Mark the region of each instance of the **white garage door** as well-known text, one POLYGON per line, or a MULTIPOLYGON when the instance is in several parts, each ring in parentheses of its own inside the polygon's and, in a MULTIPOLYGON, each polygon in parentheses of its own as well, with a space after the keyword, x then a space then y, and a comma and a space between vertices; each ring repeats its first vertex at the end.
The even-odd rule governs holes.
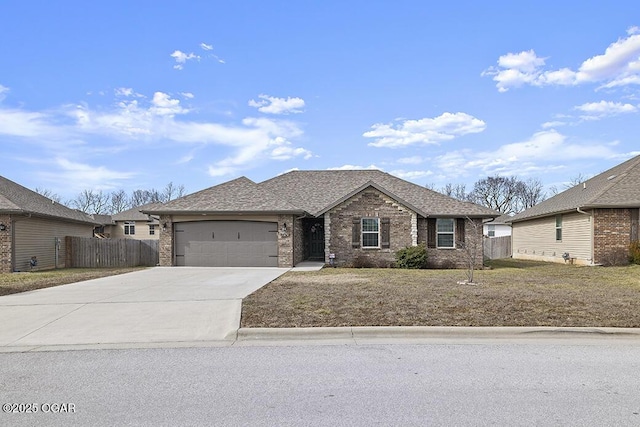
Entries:
POLYGON ((200 222, 174 223, 176 266, 239 267, 278 267, 277 223, 249 221, 200 221, 200 222))

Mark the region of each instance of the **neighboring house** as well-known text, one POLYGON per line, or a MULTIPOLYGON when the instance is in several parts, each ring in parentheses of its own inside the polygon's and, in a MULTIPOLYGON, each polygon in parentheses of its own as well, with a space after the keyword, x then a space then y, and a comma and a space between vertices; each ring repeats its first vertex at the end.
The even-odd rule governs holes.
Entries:
POLYGON ((158 216, 142 213, 142 210, 153 208, 159 204, 148 204, 124 211, 111 216, 112 224, 108 229, 109 238, 128 238, 142 240, 157 240, 159 237, 159 223, 158 216))
POLYGON ((89 216, 79 211, 71 209, 3 177, 0 177, 0 272, 5 273, 16 271, 28 271, 32 269, 45 269, 66 267, 66 257, 65 236, 71 236, 92 237, 94 226, 98 224, 89 216), (38 265, 32 266, 31 261, 35 257, 38 265))
POLYGON ((257 184, 245 177, 239 178, 172 201, 144 212, 160 216, 160 265, 217 266, 269 266, 290 267, 308 259, 341 265, 369 265, 388 266, 394 261, 396 250, 423 243, 427 246, 430 266, 440 267, 463 267, 469 262, 468 251, 475 247, 475 263, 482 263, 482 220, 500 216, 496 211, 468 202, 462 202, 380 171, 370 170, 346 171, 293 171, 257 184))
POLYGON ((511 236, 511 224, 506 222, 512 218, 507 214, 505 214, 488 222, 483 223, 483 232, 484 236, 491 238, 496 237, 511 236))
POLYGON ((94 228, 94 237, 103 238, 109 238, 111 233, 111 229, 114 224, 111 215, 99 214, 92 214, 91 217, 98 224, 94 228))
POLYGON ((572 262, 589 265, 608 265, 623 264, 627 262, 630 242, 638 240, 640 197, 640 155, 627 161, 518 214, 511 218, 512 230, 513 258, 561 262, 572 262))

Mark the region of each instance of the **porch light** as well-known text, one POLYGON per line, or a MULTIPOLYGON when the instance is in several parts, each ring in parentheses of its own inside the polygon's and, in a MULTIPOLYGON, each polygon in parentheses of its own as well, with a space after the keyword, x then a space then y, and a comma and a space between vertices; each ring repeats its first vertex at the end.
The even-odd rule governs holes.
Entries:
POLYGON ((165 221, 162 225, 162 230, 165 231, 167 230, 167 224, 165 221))
POLYGON ((1 223, 0 224, 0 231, 4 231, 7 230, 7 226, 5 224, 1 223))

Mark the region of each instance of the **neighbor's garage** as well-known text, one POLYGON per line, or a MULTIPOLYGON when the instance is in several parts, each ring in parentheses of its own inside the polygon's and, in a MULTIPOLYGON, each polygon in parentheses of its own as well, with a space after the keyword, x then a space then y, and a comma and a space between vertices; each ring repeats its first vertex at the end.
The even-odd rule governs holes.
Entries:
POLYGON ((182 222, 174 223, 175 265, 182 266, 233 267, 278 267, 278 261, 277 222, 241 221, 199 221, 197 222, 182 222))

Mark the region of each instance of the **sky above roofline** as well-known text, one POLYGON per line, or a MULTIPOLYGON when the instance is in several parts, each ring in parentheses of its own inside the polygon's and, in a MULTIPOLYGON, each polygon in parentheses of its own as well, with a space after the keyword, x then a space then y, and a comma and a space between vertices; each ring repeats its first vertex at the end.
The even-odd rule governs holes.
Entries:
POLYGON ((596 2, 568 3, 543 1, 530 4, 459 2, 443 5, 414 1, 397 3, 377 1, 325 2, 155 2, 149 1, 100 3, 68 1, 36 3, 10 0, 3 4, 0 76, 0 145, 5 150, 0 174, 29 188, 49 189, 67 201, 84 189, 110 191, 161 188, 169 182, 184 185, 189 193, 244 175, 257 183, 289 170, 377 168, 420 185, 471 184, 491 174, 538 179, 547 187, 560 187, 576 176, 590 177, 640 153, 640 90, 640 31, 636 1, 619 1, 613 6, 596 2))

